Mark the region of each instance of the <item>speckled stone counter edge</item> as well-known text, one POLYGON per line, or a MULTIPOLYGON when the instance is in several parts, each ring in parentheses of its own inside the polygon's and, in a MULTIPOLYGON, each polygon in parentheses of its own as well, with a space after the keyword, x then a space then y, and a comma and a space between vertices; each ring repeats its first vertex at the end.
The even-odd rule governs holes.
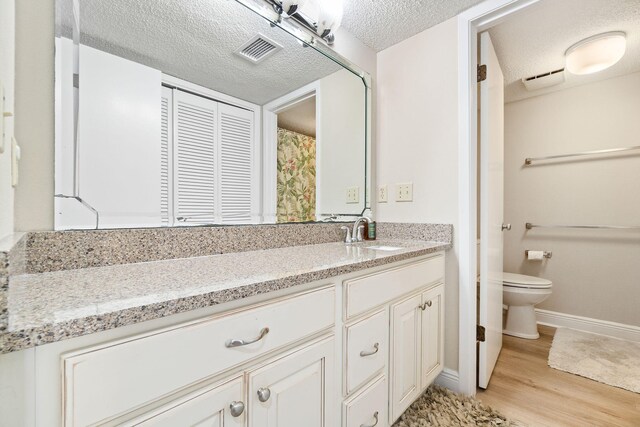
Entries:
POLYGON ((120 327, 158 318, 224 303, 312 282, 429 254, 451 248, 451 243, 445 243, 426 249, 421 249, 403 253, 398 255, 340 266, 309 273, 300 274, 235 288, 219 291, 121 310, 106 314, 85 317, 71 321, 53 324, 31 329, 0 333, 0 354, 17 351, 32 347, 120 327))
MULTIPOLYGON (((31 232, 24 237, 23 260, 13 268, 13 274, 46 272, 171 259, 184 258, 304 245, 337 242, 343 238, 343 232, 339 229, 346 223, 311 223, 304 224, 189 227, 71 231, 31 232)), ((444 224, 378 223, 378 233, 380 238, 434 241, 448 243, 452 242, 453 226, 444 224)))
POLYGON ((0 240, 0 333, 4 332, 7 328, 8 324, 8 313, 7 304, 9 281, 9 276, 13 274, 18 274, 24 270, 25 258, 25 240, 23 232, 0 240))

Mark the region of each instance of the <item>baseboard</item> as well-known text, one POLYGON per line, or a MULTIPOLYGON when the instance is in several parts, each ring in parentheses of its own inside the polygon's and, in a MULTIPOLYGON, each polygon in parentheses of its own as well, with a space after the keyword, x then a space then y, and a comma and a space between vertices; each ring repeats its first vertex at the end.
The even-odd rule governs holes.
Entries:
POLYGON ((583 317, 545 310, 535 308, 538 324, 556 327, 564 327, 589 332, 600 334, 636 342, 640 342, 640 327, 613 322, 583 317))
POLYGON ((458 372, 448 368, 444 368, 443 370, 436 379, 435 382, 438 385, 446 388, 455 392, 459 392, 459 376, 458 372))

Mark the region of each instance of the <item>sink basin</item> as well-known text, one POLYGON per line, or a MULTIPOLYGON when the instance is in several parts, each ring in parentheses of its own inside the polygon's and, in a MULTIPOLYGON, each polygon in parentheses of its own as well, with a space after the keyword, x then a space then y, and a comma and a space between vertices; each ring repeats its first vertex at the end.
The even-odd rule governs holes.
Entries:
POLYGON ((401 250, 404 248, 400 247, 390 246, 377 245, 375 246, 369 246, 365 248, 368 249, 383 251, 388 251, 388 252, 401 250))

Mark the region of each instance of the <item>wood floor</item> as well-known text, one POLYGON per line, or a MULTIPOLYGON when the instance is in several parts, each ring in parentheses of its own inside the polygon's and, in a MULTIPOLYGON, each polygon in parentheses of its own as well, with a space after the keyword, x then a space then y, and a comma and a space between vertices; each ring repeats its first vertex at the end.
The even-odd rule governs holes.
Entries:
POLYGON ((503 335, 503 347, 487 390, 478 390, 477 398, 511 419, 520 421, 532 427, 543 426, 625 426, 640 427, 640 394, 635 393, 607 385, 548 367, 547 363, 548 355, 555 329, 539 326, 541 338, 537 340, 527 340, 503 335))

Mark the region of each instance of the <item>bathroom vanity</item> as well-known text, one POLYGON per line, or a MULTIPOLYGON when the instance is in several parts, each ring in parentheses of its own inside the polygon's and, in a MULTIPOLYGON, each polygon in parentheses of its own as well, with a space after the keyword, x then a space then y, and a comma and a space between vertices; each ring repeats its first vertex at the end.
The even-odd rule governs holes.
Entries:
POLYGON ((443 370, 444 267, 446 243, 411 241, 380 241, 355 244, 329 243, 181 259, 23 275, 12 278, 9 297, 9 330, 2 334, 2 367, 23 373, 16 376, 15 391, 24 388, 24 399, 6 410, 21 411, 28 425, 46 426, 125 425, 184 425, 267 426, 389 426, 443 370))

